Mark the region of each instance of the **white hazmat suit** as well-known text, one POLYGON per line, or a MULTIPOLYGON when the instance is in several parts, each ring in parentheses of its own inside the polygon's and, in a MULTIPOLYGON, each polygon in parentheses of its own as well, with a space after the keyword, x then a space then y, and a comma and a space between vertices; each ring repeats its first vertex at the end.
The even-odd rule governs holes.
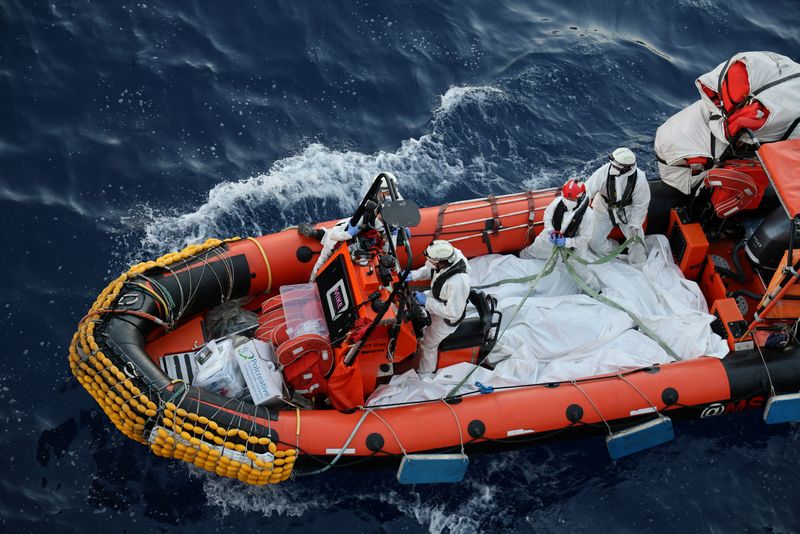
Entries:
POLYGON ((310 281, 314 281, 320 269, 330 258, 337 243, 352 239, 354 236, 347 232, 348 225, 350 219, 345 219, 337 222, 334 226, 329 229, 324 230, 324 234, 321 240, 322 248, 319 257, 312 270, 310 281))
POLYGON ((628 252, 628 261, 634 265, 643 265, 646 259, 643 242, 644 238, 643 226, 650 201, 650 190, 644 172, 636 167, 624 174, 614 175, 616 171, 610 161, 593 173, 586 183, 587 195, 592 200, 592 207, 594 212, 592 237, 588 246, 598 255, 606 255, 612 251, 613 247, 608 240, 608 235, 616 222, 627 240, 637 235, 643 241, 630 246, 628 252), (609 193, 608 182, 613 175, 616 186, 612 192, 615 197, 607 200, 609 193), (635 180, 630 198, 624 199, 629 180, 635 180), (616 201, 628 204, 610 209, 608 203, 616 201))
MULTIPOLYGON (((525 259, 548 259, 555 245, 550 240, 550 236, 555 232, 565 233, 576 214, 583 210, 582 218, 573 236, 566 236, 565 247, 573 250, 577 256, 583 259, 588 259, 588 250, 593 228, 593 210, 589 208, 581 209, 590 201, 587 195, 583 200, 572 209, 568 207, 569 202, 560 197, 555 197, 545 209, 543 219, 543 228, 532 244, 520 251, 519 257, 525 259), (554 224, 553 217, 560 204, 565 204, 562 220, 557 229, 554 224)), ((577 275, 593 289, 599 289, 599 282, 586 266, 576 261, 570 262, 577 275)))
POLYGON ((438 349, 440 342, 456 330, 464 314, 470 289, 468 261, 460 250, 455 249, 456 257, 452 264, 447 268, 437 271, 429 261, 422 267, 409 273, 409 281, 430 280, 432 288, 439 277, 463 264, 466 272, 455 274, 445 280, 441 288, 438 298, 432 294, 432 290, 425 291, 426 298, 425 307, 431 318, 431 324, 426 327, 419 345, 422 352, 422 356, 418 370, 419 373, 432 373, 436 370, 438 359, 438 349))
MULTIPOLYGON (((344 241, 349 241, 358 235, 358 231, 353 235, 347 231, 350 219, 348 218, 337 222, 333 227, 324 230, 324 234, 321 240, 322 248, 319 257, 312 270, 310 281, 313 282, 322 266, 329 260, 337 243, 344 241)), ((384 230, 384 226, 380 217, 376 217, 373 228, 381 235, 384 230)), ((383 251, 388 252, 388 245, 384 243, 383 251)), ((396 233, 393 233, 392 238, 396 246, 396 233)), ((359 222, 359 231, 364 230, 360 226, 363 221, 363 217, 359 222)))

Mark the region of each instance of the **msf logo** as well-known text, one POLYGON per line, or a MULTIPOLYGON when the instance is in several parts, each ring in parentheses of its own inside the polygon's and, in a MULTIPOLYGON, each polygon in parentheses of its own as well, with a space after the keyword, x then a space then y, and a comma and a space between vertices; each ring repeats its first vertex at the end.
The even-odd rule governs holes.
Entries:
POLYGON ((764 397, 758 396, 749 399, 745 399, 738 401, 733 401, 726 403, 713 403, 705 407, 701 413, 699 418, 705 418, 717 416, 725 414, 742 412, 747 409, 752 409, 763 408, 765 401, 764 397))
POLYGON ((349 308, 350 304, 345 285, 344 280, 338 280, 326 293, 326 298, 331 315, 331 320, 335 321, 349 308))

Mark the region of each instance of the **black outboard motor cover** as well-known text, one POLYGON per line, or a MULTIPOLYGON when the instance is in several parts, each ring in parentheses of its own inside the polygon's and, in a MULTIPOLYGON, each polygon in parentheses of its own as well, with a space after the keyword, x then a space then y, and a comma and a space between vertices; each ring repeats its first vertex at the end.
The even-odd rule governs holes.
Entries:
POLYGON ((780 207, 771 212, 756 229, 745 245, 745 249, 750 260, 758 267, 764 269, 775 270, 788 247, 789 239, 789 220, 784 209, 780 207))

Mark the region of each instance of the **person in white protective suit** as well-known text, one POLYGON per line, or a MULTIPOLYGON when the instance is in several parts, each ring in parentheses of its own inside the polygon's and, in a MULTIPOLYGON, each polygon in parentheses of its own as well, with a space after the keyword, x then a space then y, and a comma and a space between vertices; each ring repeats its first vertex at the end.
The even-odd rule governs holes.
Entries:
POLYGON ((642 240, 628 247, 628 261, 633 265, 642 265, 646 261, 643 226, 650 201, 650 189, 644 172, 637 168, 635 155, 630 149, 622 147, 615 150, 609 157, 610 161, 595 171, 586 183, 587 195, 591 200, 594 214, 593 221, 593 230, 589 245, 592 251, 599 255, 606 255, 614 249, 608 242, 608 235, 614 226, 618 226, 627 240, 637 236, 642 240))
POLYGON ((419 374, 432 373, 436 370, 438 361, 438 349, 440 342, 456 330, 466 313, 466 307, 470 288, 468 263, 463 253, 445 240, 435 240, 427 248, 425 252, 427 259, 425 266, 409 273, 408 281, 431 280, 431 289, 423 293, 418 291, 414 293, 415 300, 426 309, 432 321, 425 329, 418 348, 421 358, 418 370, 419 374))
MULTIPOLYGON (((343 241, 349 241, 363 232, 373 232, 382 237, 384 229, 383 221, 377 210, 377 203, 369 202, 363 216, 356 225, 352 225, 349 218, 338 221, 334 226, 329 229, 315 230, 307 226, 298 230, 304 235, 316 237, 320 239, 322 246, 319 257, 312 270, 310 281, 314 281, 320 269, 330 258, 336 245, 343 241)), ((377 202, 383 202, 389 198, 389 190, 388 186, 384 181, 377 195, 377 202)), ((397 239, 397 229, 392 234, 392 238, 395 244, 397 239)), ((384 243, 384 252, 388 251, 388 245, 384 243)), ((392 179, 396 180, 391 173, 386 173, 392 179)), ((410 236, 410 232, 406 228, 404 231, 410 236)))
MULTIPOLYGON (((564 247, 572 250, 580 258, 587 259, 587 253, 593 227, 593 211, 589 206, 589 198, 586 194, 586 188, 584 183, 574 180, 570 180, 562 186, 561 195, 554 198, 544 211, 543 228, 531 245, 520 251, 519 257, 525 259, 548 259, 552 253, 554 247, 564 247)), ((577 275, 593 289, 598 290, 600 286, 599 282, 586 266, 576 261, 570 262, 577 275)))
POLYGON ((333 254, 333 250, 337 243, 350 240, 357 236, 360 230, 359 225, 351 225, 349 218, 338 221, 334 226, 329 229, 323 230, 323 235, 321 239, 322 248, 319 257, 312 270, 310 278, 311 283, 315 280, 318 273, 321 268, 333 254))

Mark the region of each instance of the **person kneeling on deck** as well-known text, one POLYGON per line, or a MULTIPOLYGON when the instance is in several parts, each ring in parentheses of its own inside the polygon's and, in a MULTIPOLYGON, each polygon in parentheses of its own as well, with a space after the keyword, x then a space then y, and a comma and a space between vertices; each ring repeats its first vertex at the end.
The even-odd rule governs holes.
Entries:
MULTIPOLYGON (((314 281, 319 271, 332 255, 335 247, 339 242, 351 240, 360 235, 373 241, 382 243, 384 252, 388 251, 388 246, 383 242, 382 237, 384 229, 383 221, 378 210, 378 203, 387 200, 389 192, 388 186, 384 183, 378 193, 377 197, 368 203, 364 215, 356 225, 351 225, 349 218, 338 221, 331 229, 314 229, 309 225, 305 224, 298 230, 301 234, 319 239, 322 245, 319 257, 312 270, 310 282, 314 281)), ((392 239, 396 244, 397 234, 397 229, 392 233, 392 239)), ((410 236, 410 232, 405 228, 406 233, 410 236)))
POLYGON ((337 222, 332 228, 325 230, 317 230, 314 232, 323 232, 320 240, 322 247, 319 257, 312 270, 310 278, 311 283, 315 280, 319 271, 332 255, 336 244, 343 241, 348 241, 356 237, 361 231, 361 224, 351 225, 349 219, 345 219, 337 222))
MULTIPOLYGON (((561 196, 553 199, 544 212, 543 222, 544 226, 532 244, 521 251, 519 257, 525 259, 548 259, 552 253, 554 247, 562 247, 572 250, 576 256, 582 259, 587 259, 588 244, 592 236, 593 214, 589 206, 589 201, 584 183, 573 180, 568 180, 561 189, 561 196)), ((596 278, 586 266, 577 261, 571 261, 571 265, 579 277, 595 290, 599 289, 599 284, 596 278)))
POLYGON ((466 313, 466 306, 470 289, 468 262, 463 253, 446 240, 434 240, 424 252, 427 260, 425 265, 409 274, 408 281, 431 280, 431 290, 423 292, 415 292, 414 296, 417 302, 426 309, 431 318, 431 323, 425 329, 419 344, 421 358, 418 370, 419 374, 435 372, 438 361, 438 349, 440 342, 456 330, 466 313))
POLYGON ((614 226, 618 226, 627 240, 637 236, 642 241, 628 246, 628 262, 634 265, 642 265, 646 260, 643 241, 644 237, 643 225, 646 217, 650 199, 650 190, 644 172, 637 168, 635 155, 630 149, 622 147, 615 150, 609 157, 610 161, 599 168, 586 182, 586 189, 594 211, 593 232, 589 245, 594 252, 600 255, 606 255, 614 249, 608 242, 608 235, 614 226))

